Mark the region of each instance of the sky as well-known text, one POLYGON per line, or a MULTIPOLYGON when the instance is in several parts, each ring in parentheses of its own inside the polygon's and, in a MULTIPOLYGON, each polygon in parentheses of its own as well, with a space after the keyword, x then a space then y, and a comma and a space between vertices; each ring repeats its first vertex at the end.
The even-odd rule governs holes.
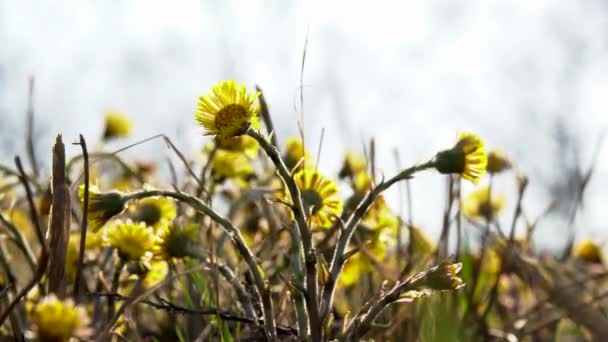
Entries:
MULTIPOLYGON (((588 166, 601 133, 608 127, 608 5, 604 1, 432 0, 359 2, 355 1, 158 1, 146 0, 85 2, 77 0, 54 2, 0 0, 0 149, 4 152, 0 161, 10 163, 13 155, 24 152, 23 139, 28 77, 34 76, 37 150, 48 172, 48 157, 55 134, 62 133, 68 143, 82 133, 91 142, 102 135, 104 111, 123 111, 136 122, 133 138, 109 147, 118 147, 163 132, 186 152, 195 153, 207 140, 193 121, 196 99, 221 79, 235 79, 252 87, 257 84, 264 90, 280 139, 297 134, 301 118, 310 151, 317 151, 322 129, 324 133, 320 170, 335 175, 346 147, 360 151, 373 136, 376 142, 379 171, 389 177, 396 171, 394 151, 398 151, 404 167, 432 157, 434 153, 453 144, 459 131, 474 131, 483 137, 489 148, 500 147, 517 161, 517 169, 531 178, 525 205, 532 219, 552 201, 547 187, 562 176, 559 147, 554 138, 557 121, 579 142, 581 163, 588 166), (301 74, 302 55, 308 39, 304 69, 301 74), (304 103, 300 103, 300 81, 304 103)), ((608 212, 603 208, 608 199, 608 148, 602 148, 585 203, 585 207, 575 224, 580 236, 607 239, 608 212)), ((435 237, 439 230, 444 202, 444 179, 429 171, 413 180, 414 221, 435 237)), ((539 225, 538 245, 555 248, 564 242, 567 230, 558 219, 539 225)), ((159 160, 171 153, 161 141, 153 141, 128 152, 159 160)), ((514 199, 513 173, 497 178, 496 189, 514 199)), ((393 207, 398 210, 398 191, 388 193, 393 207)), ((68 146, 68 153, 78 153, 76 147, 68 146)), ((507 226, 511 214, 502 218, 507 226)))

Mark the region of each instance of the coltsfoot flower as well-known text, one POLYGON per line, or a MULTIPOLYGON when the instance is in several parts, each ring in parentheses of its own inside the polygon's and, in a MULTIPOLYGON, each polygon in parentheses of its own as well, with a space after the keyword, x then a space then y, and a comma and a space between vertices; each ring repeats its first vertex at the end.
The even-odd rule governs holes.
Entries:
POLYGON ((89 323, 88 315, 84 309, 75 306, 71 300, 60 301, 54 294, 44 298, 32 308, 29 314, 34 326, 34 330, 38 339, 43 342, 67 342, 72 337, 84 338, 89 332, 87 327, 89 323))
POLYGON ((244 134, 246 130, 258 120, 258 112, 254 103, 260 92, 248 93, 245 84, 238 85, 235 80, 227 80, 219 83, 214 86, 209 94, 200 97, 197 106, 195 117, 196 121, 205 129, 205 135, 216 135, 224 138, 238 136, 244 134))
MULTIPOLYGON (((106 192, 104 193, 99 191, 98 187, 94 185, 89 185, 89 192, 88 215, 88 222, 93 232, 96 232, 113 217, 124 211, 126 204, 121 193, 116 191, 106 192)), ((79 198, 82 204, 84 202, 84 184, 81 184, 79 190, 79 198)))
POLYGON ((115 138, 126 137, 130 135, 132 127, 132 123, 124 114, 116 112, 107 112, 105 118, 105 126, 103 138, 105 140, 110 140, 115 138))
POLYGON ((289 137, 286 142, 286 146, 283 155, 283 159, 285 163, 289 170, 293 170, 297 165, 299 169, 304 168, 311 168, 313 167, 311 155, 309 153, 305 148, 301 139, 296 137, 289 137))
POLYGON ((461 133, 455 146, 448 150, 439 152, 435 157, 435 167, 440 173, 447 174, 459 174, 464 178, 475 184, 477 184, 486 171, 487 157, 483 142, 478 136, 472 133, 461 133))
POLYGON ((365 248, 367 252, 359 251, 347 260, 341 273, 338 280, 339 285, 345 287, 350 287, 359 283, 362 275, 373 270, 374 266, 370 258, 371 257, 380 262, 384 260, 386 255, 386 245, 382 239, 375 239, 374 241, 370 241, 362 248, 365 248))
POLYGON ((455 290, 459 289, 465 286, 465 284, 463 280, 457 276, 462 268, 462 263, 454 263, 447 261, 445 261, 430 269, 421 282, 422 286, 436 291, 455 290))
POLYGON ((489 187, 483 187, 468 195, 468 196, 463 203, 463 214, 468 217, 473 218, 485 218, 489 220, 493 218, 504 208, 506 201, 506 197, 502 194, 492 194, 490 199, 490 191, 489 187))
POLYGON ((156 230, 169 224, 176 216, 176 205, 173 199, 162 197, 149 197, 136 202, 138 203, 134 206, 130 217, 135 222, 144 222, 147 226, 152 227, 156 230))
MULTIPOLYGON (((237 137, 222 138, 218 137, 214 143, 207 144, 204 149, 206 153, 210 153, 213 149, 215 145, 218 150, 222 150, 232 152, 239 152, 244 154, 249 158, 254 158, 256 157, 260 147, 257 141, 253 138, 246 135, 236 136, 237 137)), ((253 125, 252 123, 252 127, 259 129, 259 125, 253 125)))
POLYGON ((512 163, 508 158, 503 151, 499 150, 493 150, 488 152, 486 169, 488 173, 493 174, 504 172, 512 167, 512 163))
POLYGON ((602 252, 600 246, 591 240, 588 239, 581 241, 577 244, 573 250, 573 254, 575 257, 590 263, 602 263, 602 252))
POLYGON ((241 185, 252 179, 255 173, 250 161, 245 155, 241 153, 222 150, 217 150, 212 160, 211 173, 214 179, 219 182, 229 179, 234 180, 241 185))
POLYGON ((174 223, 164 227, 158 230, 155 243, 153 250, 155 257, 165 260, 180 259, 196 256, 197 241, 198 225, 196 224, 188 224, 182 225, 174 223))
MULTIPOLYGON (((76 273, 79 253, 80 241, 80 233, 72 233, 69 238, 68 247, 66 257, 66 273, 70 279, 74 279, 76 273)), ((87 232, 87 236, 85 244, 85 250, 88 251, 100 247, 102 243, 100 233, 87 232)))
POLYGON ((338 175, 340 179, 351 177, 351 178, 360 173, 365 171, 367 167, 366 160, 361 156, 353 152, 348 151, 345 155, 343 163, 338 175))
POLYGON ((150 228, 147 227, 143 222, 135 223, 129 220, 125 222, 117 222, 109 227, 105 233, 104 240, 105 244, 113 248, 117 249, 119 256, 126 261, 134 261, 139 259, 148 253, 152 251, 154 244, 154 236, 150 228))
POLYGON ((337 186, 331 179, 327 178, 317 171, 308 169, 302 169, 293 176, 296 184, 300 190, 304 208, 310 215, 309 219, 312 227, 329 228, 335 218, 341 214, 343 207, 342 199, 337 198, 338 190, 337 186))

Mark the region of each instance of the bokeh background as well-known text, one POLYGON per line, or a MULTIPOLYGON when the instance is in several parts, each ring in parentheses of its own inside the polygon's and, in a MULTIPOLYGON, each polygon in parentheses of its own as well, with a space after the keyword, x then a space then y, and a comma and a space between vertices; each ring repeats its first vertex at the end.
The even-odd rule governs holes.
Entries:
MULTIPOLYGON (((376 140, 379 168, 389 176, 397 169, 393 151, 397 150, 404 165, 419 161, 452 144, 459 130, 471 130, 483 136, 489 148, 501 147, 516 161, 517 169, 530 177, 530 188, 524 202, 531 220, 556 197, 566 201, 572 196, 573 170, 589 167, 603 131, 608 127, 608 2, 600 0, 568 1, 555 0, 521 1, 512 0, 336 1, 153 1, 147 0, 82 2, 77 0, 56 2, 0 0, 0 162, 10 164, 14 155, 24 153, 25 117, 29 76, 35 76, 35 112, 36 151, 47 173, 51 144, 56 134, 61 132, 69 143, 82 132, 91 144, 102 135, 104 111, 122 111, 136 121, 134 137, 107 147, 113 149, 159 133, 166 133, 184 151, 194 155, 206 140, 192 118, 196 100, 220 79, 233 79, 263 88, 281 140, 298 133, 298 121, 302 119, 309 150, 317 151, 322 129, 326 130, 319 167, 329 175, 337 172, 346 147, 361 152, 372 137, 376 140), (303 51, 307 37, 306 62, 301 76, 303 51)), ((574 223, 579 237, 607 238, 608 204, 608 147, 599 150, 594 177, 585 196, 584 208, 574 223)), ((435 237, 439 231, 445 199, 444 183, 438 176, 422 175, 413 181, 414 221, 435 237)), ((541 248, 557 249, 565 244, 568 231, 565 216, 556 214, 541 222, 536 239, 541 248)), ((125 153, 162 162, 171 153, 160 139, 132 149, 125 153)), ((513 206, 515 181, 510 175, 499 177, 495 188, 509 195, 513 206)), ((398 190, 390 194, 394 210, 402 206, 398 190)), ((68 153, 77 153, 77 147, 69 146, 68 153)))

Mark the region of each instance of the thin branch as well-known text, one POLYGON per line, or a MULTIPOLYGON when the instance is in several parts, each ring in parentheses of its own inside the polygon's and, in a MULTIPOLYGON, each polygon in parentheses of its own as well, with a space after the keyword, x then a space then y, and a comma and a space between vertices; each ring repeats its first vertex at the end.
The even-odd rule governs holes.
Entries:
POLYGON ((256 84, 256 89, 260 94, 258 99, 260 106, 260 113, 264 122, 267 132, 269 135, 271 140, 271 144, 278 147, 278 138, 274 126, 264 94, 261 88, 256 84))
POLYGON ((85 139, 81 133, 79 137, 80 138, 79 145, 81 146, 84 163, 84 187, 83 208, 81 230, 79 249, 78 260, 74 286, 74 297, 77 304, 80 300, 80 295, 81 281, 84 262, 86 243, 88 223, 88 214, 89 192, 90 179, 89 160, 88 152, 85 139))
POLYGON ((34 77, 30 77, 28 87, 28 104, 26 114, 26 143, 28 156, 32 169, 33 174, 36 178, 39 174, 39 170, 37 160, 35 153, 34 132, 34 89, 35 81, 34 77))

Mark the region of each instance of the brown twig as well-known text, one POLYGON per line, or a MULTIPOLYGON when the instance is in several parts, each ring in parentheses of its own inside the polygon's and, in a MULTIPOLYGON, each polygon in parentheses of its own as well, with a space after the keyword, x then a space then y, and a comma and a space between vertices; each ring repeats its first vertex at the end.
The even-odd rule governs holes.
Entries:
POLYGON ((35 153, 34 134, 34 90, 35 81, 34 77, 30 77, 28 87, 28 104, 26 114, 26 142, 28 157, 30 161, 33 175, 36 177, 38 176, 39 170, 37 161, 35 153))
POLYGON ((50 262, 48 274, 48 288, 50 293, 54 293, 60 298, 66 297, 66 259, 69 239, 70 219, 70 198, 69 189, 65 180, 65 149, 61 135, 57 135, 53 151, 52 182, 52 200, 51 215, 49 224, 50 236, 50 242, 52 249, 50 252, 50 262))
POLYGON ((274 126, 272 119, 270 115, 268 106, 263 92, 259 85, 256 85, 256 89, 260 94, 258 99, 260 106, 260 113, 265 125, 267 132, 269 135, 271 144, 278 148, 278 138, 274 126))
POLYGON ((74 285, 74 297, 77 304, 80 300, 80 295, 81 281, 84 262, 86 243, 88 223, 89 185, 90 180, 89 159, 86 142, 82 134, 78 137, 80 138, 79 145, 81 146, 84 163, 84 187, 83 208, 81 229, 78 259, 74 285))

